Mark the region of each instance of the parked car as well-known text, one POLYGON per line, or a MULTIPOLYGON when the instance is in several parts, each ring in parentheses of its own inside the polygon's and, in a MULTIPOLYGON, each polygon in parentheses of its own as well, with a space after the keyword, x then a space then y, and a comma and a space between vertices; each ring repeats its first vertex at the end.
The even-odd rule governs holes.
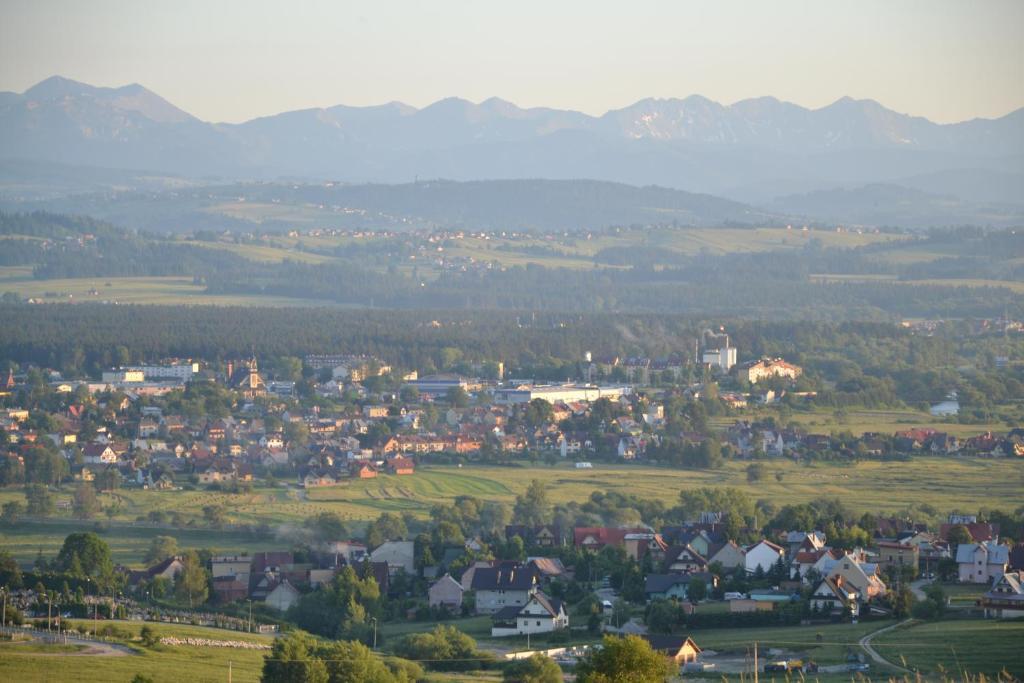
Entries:
POLYGON ((853 672, 865 672, 869 671, 870 667, 869 663, 853 663, 848 667, 848 671, 853 672))

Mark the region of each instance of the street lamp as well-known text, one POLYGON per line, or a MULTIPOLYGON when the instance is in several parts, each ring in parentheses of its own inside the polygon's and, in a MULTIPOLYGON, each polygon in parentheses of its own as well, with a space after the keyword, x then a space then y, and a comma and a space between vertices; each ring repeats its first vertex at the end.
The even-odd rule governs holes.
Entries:
POLYGON ((373 645, 372 649, 376 651, 377 643, 377 625, 378 621, 376 617, 371 617, 373 624, 373 645))

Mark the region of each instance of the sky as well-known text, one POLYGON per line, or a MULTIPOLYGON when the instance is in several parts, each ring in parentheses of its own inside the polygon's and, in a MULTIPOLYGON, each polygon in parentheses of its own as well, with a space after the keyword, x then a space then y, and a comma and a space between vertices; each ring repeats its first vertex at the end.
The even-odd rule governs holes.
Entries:
POLYGON ((891 109, 944 122, 1001 116, 1024 106, 1024 0, 773 1, 514 0, 430 1, 258 0, 0 0, 0 90, 20 92, 54 74, 104 87, 138 82, 203 120, 237 122, 282 111, 339 104, 368 105, 398 100, 419 107, 452 95, 480 102, 494 95, 523 106, 547 106, 600 114, 647 97, 683 97, 696 93, 727 104, 764 94, 816 109, 844 96, 875 99, 891 109))

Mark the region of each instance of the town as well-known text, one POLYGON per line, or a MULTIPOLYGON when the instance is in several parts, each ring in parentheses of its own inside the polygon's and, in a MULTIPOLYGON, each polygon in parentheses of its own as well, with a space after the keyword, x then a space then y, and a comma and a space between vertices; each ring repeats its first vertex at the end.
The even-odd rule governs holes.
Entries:
MULTIPOLYGON (((437 650, 420 641, 428 632, 439 642, 471 634, 477 641, 463 657, 481 668, 538 654, 562 668, 586 670, 599 637, 637 638, 675 673, 743 674, 756 665, 720 643, 724 634, 769 627, 779 629, 851 628, 867 640, 907 618, 926 623, 949 617, 1003 620, 1024 616, 1024 521, 1018 499, 1024 427, 964 433, 962 425, 930 422, 889 431, 843 429, 840 410, 827 431, 792 419, 824 396, 829 385, 783 357, 742 357, 724 329, 700 333, 687 350, 656 358, 586 352, 566 365, 577 374, 562 381, 510 377, 501 359, 468 361, 453 348, 423 373, 365 353, 215 360, 181 359, 106 368, 98 378, 76 377, 32 364, 11 363, 0 387, 2 518, 8 529, 35 529, 59 519, 79 525, 51 558, 40 549, 3 549, 1 577, 12 623, 95 638, 99 617, 215 626, 247 633, 291 633, 295 627, 322 637, 354 640, 442 671, 457 665, 454 646, 437 650), (783 491, 790 472, 827 463, 835 472, 864 461, 900 464, 976 461, 1012 466, 1010 503, 973 512, 935 500, 902 513, 865 511, 856 501, 817 494, 802 502, 754 494, 772 480, 783 491), (713 481, 666 490, 667 500, 647 500, 627 489, 602 492, 597 480, 580 501, 561 496, 559 482, 608 472, 627 481, 634 472, 718 472, 727 465, 741 472, 746 488, 715 486, 713 481), (454 487, 472 471, 497 482, 521 468, 528 480, 506 503, 481 489, 454 487), (182 543, 176 536, 207 531, 245 538, 234 551, 182 543), (131 557, 112 555, 113 536, 144 531, 147 545, 131 557), (447 499, 420 505, 420 485, 453 487, 447 499), (270 503, 241 508, 237 503, 254 495, 270 503)), ((769 648, 758 666, 766 672, 828 673, 900 670, 884 649, 851 644, 840 652, 793 646, 769 648)), ((936 422, 956 417, 960 406, 954 392, 924 414, 936 422)))

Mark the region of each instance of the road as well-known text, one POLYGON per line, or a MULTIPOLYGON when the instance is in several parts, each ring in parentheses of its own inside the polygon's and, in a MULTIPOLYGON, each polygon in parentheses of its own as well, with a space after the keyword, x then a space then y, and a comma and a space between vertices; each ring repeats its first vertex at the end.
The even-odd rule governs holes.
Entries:
POLYGON ((905 668, 892 663, 875 651, 871 644, 872 639, 876 636, 911 623, 914 619, 908 619, 872 632, 866 635, 860 639, 859 645, 868 655, 874 662, 890 667, 897 670, 902 673, 912 674, 913 672, 905 668))
POLYGON ((927 596, 922 588, 932 583, 932 579, 918 579, 910 584, 910 589, 914 596, 919 601, 927 600, 927 596))

